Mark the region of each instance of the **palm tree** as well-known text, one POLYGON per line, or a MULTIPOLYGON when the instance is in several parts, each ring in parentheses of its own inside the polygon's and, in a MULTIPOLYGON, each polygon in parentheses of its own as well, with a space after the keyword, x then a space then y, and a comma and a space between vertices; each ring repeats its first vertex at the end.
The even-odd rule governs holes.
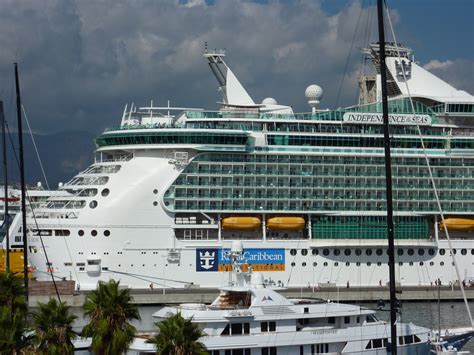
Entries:
POLYGON ((119 281, 111 280, 108 282, 99 282, 98 287, 88 295, 84 304, 85 314, 90 317, 90 322, 83 329, 82 335, 86 337, 92 337, 92 342, 91 347, 94 352, 101 355, 114 355, 124 353, 128 348, 136 332, 136 328, 128 321, 135 319, 139 320, 140 317, 137 306, 131 303, 131 298, 129 289, 119 289, 119 281))
POLYGON ((14 354, 26 349, 31 345, 31 336, 27 335, 28 327, 27 321, 28 309, 25 295, 27 295, 21 277, 11 272, 0 273, 0 354, 14 354))
POLYGON ((63 302, 57 302, 56 299, 50 299, 46 304, 38 303, 39 310, 32 313, 34 336, 33 334, 34 341, 37 345, 37 349, 40 353, 53 355, 58 354, 74 354, 74 348, 72 341, 76 336, 76 334, 72 329, 73 322, 77 317, 68 313, 70 308, 63 302))
POLYGON ((201 355, 208 354, 205 345, 198 341, 200 338, 205 335, 198 327, 196 324, 192 323, 192 319, 184 319, 179 312, 163 321, 155 324, 158 328, 158 334, 149 341, 157 346, 157 354, 164 355, 201 355))

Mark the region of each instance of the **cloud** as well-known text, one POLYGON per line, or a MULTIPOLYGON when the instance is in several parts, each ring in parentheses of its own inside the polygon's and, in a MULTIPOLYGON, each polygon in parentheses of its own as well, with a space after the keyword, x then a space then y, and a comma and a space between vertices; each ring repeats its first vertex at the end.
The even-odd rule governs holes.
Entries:
POLYGON ((441 61, 435 59, 430 61, 426 64, 423 67, 442 79, 446 81, 458 89, 467 91, 472 95, 474 92, 474 87, 472 78, 474 78, 474 61, 465 59, 457 59, 441 61))
MULTIPOLYGON (((297 110, 309 110, 304 95, 306 86, 315 82, 324 89, 322 108, 355 104, 357 93, 356 73, 360 70, 360 56, 353 52, 366 45, 365 26, 374 9, 361 9, 361 1, 351 1, 338 12, 329 13, 322 7, 322 1, 308 0, 255 2, 247 0, 223 0, 211 2, 200 0, 177 1, 155 0, 128 1, 124 0, 82 1, 31 0, 27 1, 3 0, 0 12, 0 93, 9 94, 13 86, 12 61, 19 60, 23 98, 33 129, 47 133, 75 129, 98 133, 106 127, 118 126, 125 102, 145 105, 152 99, 156 105, 165 104, 169 98, 174 105, 217 109, 216 101, 221 100, 216 83, 202 56, 205 42, 212 48, 225 48, 227 52, 226 61, 257 103, 267 96, 275 97, 279 103, 291 105, 297 110), (352 45, 352 58, 345 73, 346 61, 352 45), (354 31, 360 16, 359 29, 354 31), (343 77, 344 83, 339 94, 343 77)), ((395 23, 399 18, 394 10, 395 23)))

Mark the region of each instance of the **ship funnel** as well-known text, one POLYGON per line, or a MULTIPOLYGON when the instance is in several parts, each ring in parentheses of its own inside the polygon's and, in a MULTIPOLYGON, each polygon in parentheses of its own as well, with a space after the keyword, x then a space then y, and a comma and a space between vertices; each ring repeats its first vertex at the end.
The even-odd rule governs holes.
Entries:
POLYGON ((204 56, 208 61, 210 67, 219 84, 219 89, 222 93, 223 97, 223 103, 228 105, 241 106, 255 106, 255 102, 253 100, 239 81, 224 61, 225 54, 225 50, 217 50, 209 51, 205 50, 204 56))

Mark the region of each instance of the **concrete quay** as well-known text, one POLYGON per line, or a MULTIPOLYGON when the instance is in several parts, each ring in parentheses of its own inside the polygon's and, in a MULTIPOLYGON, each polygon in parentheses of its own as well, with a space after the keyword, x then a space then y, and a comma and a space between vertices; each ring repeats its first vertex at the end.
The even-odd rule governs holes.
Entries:
MULTIPOLYGON (((328 300, 335 302, 339 301, 344 302, 376 302, 381 299, 385 301, 389 301, 389 291, 388 287, 342 287, 326 286, 319 289, 305 288, 295 288, 285 289, 279 292, 290 298, 318 298, 328 300)), ((133 302, 140 305, 194 303, 211 303, 218 294, 218 290, 206 288, 193 287, 188 289, 154 289, 132 290, 133 302)), ((402 301, 424 301, 433 302, 438 300, 438 287, 420 287, 399 287, 397 298, 402 301)), ((449 286, 442 286, 439 291, 440 301, 462 301, 462 294, 460 288, 453 288, 449 286)), ((87 293, 87 290, 67 295, 61 295, 61 300, 66 301, 68 305, 75 307, 82 307, 87 293)), ((40 294, 30 295, 29 300, 30 307, 35 307, 38 302, 46 303, 51 297, 55 297, 54 293, 49 294, 40 294)), ((474 300, 474 287, 464 289, 468 300, 474 300)))

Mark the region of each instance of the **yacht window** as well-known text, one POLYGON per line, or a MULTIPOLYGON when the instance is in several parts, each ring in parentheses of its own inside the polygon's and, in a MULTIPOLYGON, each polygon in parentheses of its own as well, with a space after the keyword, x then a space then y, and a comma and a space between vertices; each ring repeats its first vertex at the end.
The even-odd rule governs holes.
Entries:
POLYGON ((462 255, 466 255, 467 254, 467 250, 465 249, 461 249, 461 253, 462 255))
POLYGON ((261 349, 261 354, 264 355, 277 355, 277 348, 275 347, 265 347, 261 349))
POLYGON ((413 343, 413 336, 411 335, 406 336, 404 338, 405 344, 409 344, 413 343))
POLYGON ((378 249, 377 248, 376 253, 378 256, 382 255, 383 252, 382 249, 378 249))
POLYGON ((304 313, 309 313, 309 307, 304 307, 304 313))
MULTIPOLYGON (((313 249, 312 251, 312 255, 318 255, 319 253, 318 249, 313 249)), ((473 250, 474 252, 474 249, 473 250)))
POLYGON ((329 325, 330 324, 335 324, 335 317, 328 317, 327 321, 329 325))
POLYGON ((329 250, 327 249, 323 249, 323 255, 327 256, 328 254, 329 256, 329 250))
POLYGON ((261 325, 261 332, 268 332, 268 323, 266 322, 262 322, 261 325))
POLYGON ((111 191, 107 188, 106 188, 102 190, 101 195, 104 197, 108 196, 110 192, 111 191))
POLYGON ((372 341, 369 341, 368 344, 367 344, 365 349, 372 349, 372 341))
POLYGON ((225 355, 232 355, 231 352, 231 350, 227 349, 229 350, 225 350, 225 355))
POLYGON ((249 334, 250 332, 250 323, 246 323, 242 324, 244 325, 244 334, 249 334))
POLYGON ((399 345, 404 345, 404 338, 405 337, 401 336, 397 339, 399 339, 399 345))
POLYGON ((424 255, 424 249, 420 249, 419 248, 418 253, 420 256, 424 255))
POLYGON ((377 320, 374 315, 367 315, 366 318, 366 322, 369 323, 376 322, 377 320))
POLYGON ((382 339, 375 339, 373 340, 372 341, 372 347, 375 348, 381 348, 382 346, 382 339))
POLYGON ((344 318, 344 322, 345 324, 349 324, 350 322, 350 317, 349 316, 345 316, 344 318))
POLYGON ((416 343, 421 342, 421 339, 416 335, 414 335, 414 342, 416 343))
POLYGON ((357 316, 356 319, 356 323, 360 323, 360 316, 357 316))
POLYGON ((302 249, 301 252, 302 255, 305 256, 308 254, 308 250, 306 249, 302 249))
POLYGON ((221 335, 229 335, 230 333, 230 326, 228 323, 222 332, 221 335))
POLYGON ((445 249, 440 249, 439 252, 440 255, 445 255, 445 249))
POLYGON ((346 256, 350 256, 351 254, 351 250, 349 249, 345 249, 344 253, 346 256))
POLYGON ((295 250, 297 249, 291 249, 290 251, 290 255, 295 256, 297 251, 295 250))
POLYGON ((340 254, 340 250, 339 249, 335 249, 333 252, 335 256, 338 256, 340 254))
POLYGON ((276 322, 272 321, 270 321, 269 324, 269 331, 276 331, 276 322))
POLYGON ((241 323, 232 323, 231 326, 231 334, 234 335, 241 335, 242 333, 243 328, 241 323))

